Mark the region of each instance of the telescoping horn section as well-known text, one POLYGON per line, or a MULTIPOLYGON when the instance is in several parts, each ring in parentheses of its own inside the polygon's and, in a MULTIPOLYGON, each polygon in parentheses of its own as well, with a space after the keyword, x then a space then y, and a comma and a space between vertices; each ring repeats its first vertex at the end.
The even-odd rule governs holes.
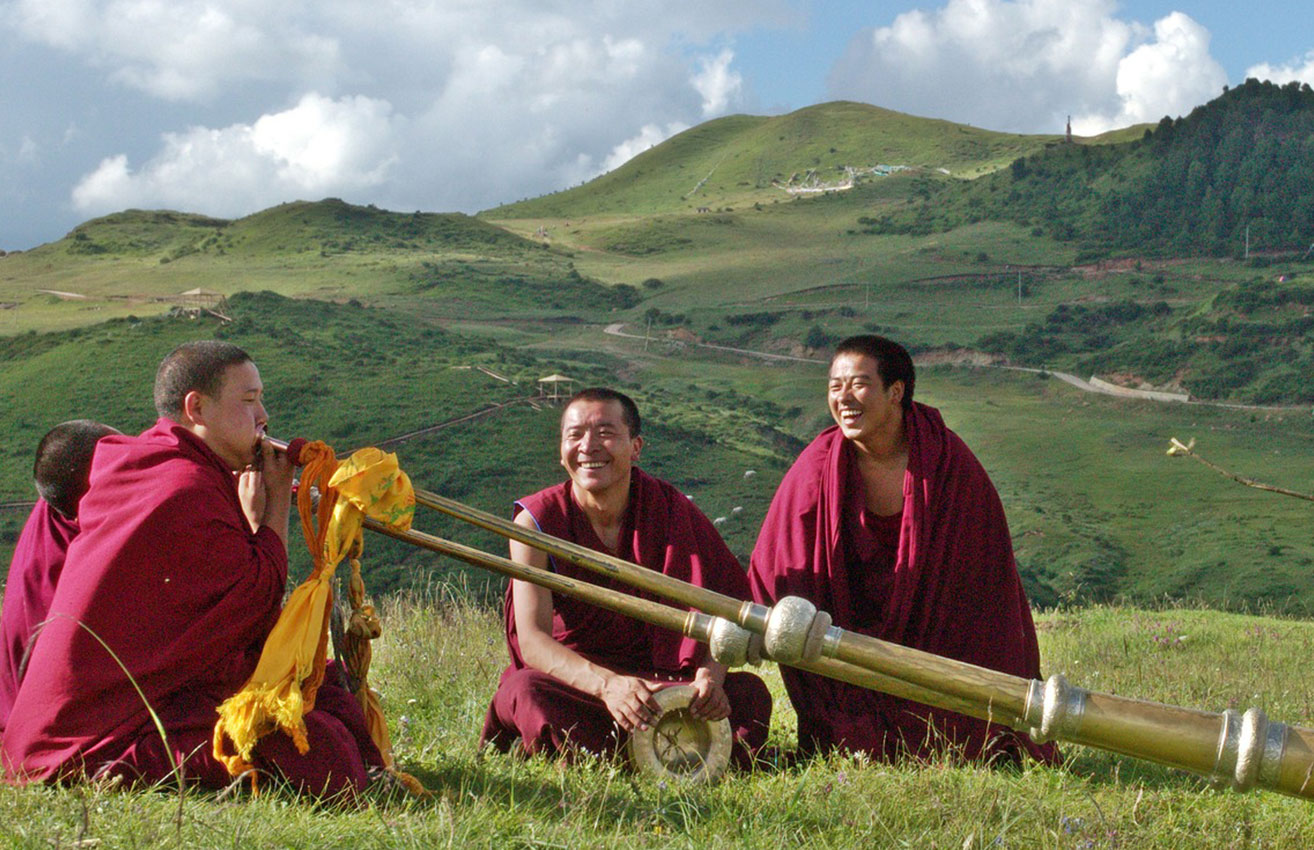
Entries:
POLYGON ((269 444, 277 450, 285 452, 293 465, 301 466, 300 452, 309 441, 304 438, 295 438, 290 441, 283 441, 266 434, 262 436, 262 441, 269 444))
MULTIPOLYGON (((1062 740, 1181 768, 1242 790, 1259 787, 1314 800, 1314 729, 1272 722, 1260 711, 1213 713, 1080 689, 1058 675, 1045 682, 1025 679, 855 633, 833 625, 830 615, 806 600, 786 597, 772 608, 728 597, 527 527, 425 490, 415 489, 416 504, 495 533, 676 604, 671 605, 522 564, 412 529, 402 531, 367 518, 363 526, 374 531, 691 637, 711 645, 715 657, 730 666, 764 658, 888 694, 1031 732, 1036 738, 1062 740)), ((668 773, 692 770, 698 781, 710 781, 720 770, 708 771, 681 746, 665 759, 637 759, 644 768, 661 762, 668 773)), ((297 465, 306 440, 283 441, 264 437, 297 465)), ((692 730, 684 742, 703 741, 706 730, 692 730)))

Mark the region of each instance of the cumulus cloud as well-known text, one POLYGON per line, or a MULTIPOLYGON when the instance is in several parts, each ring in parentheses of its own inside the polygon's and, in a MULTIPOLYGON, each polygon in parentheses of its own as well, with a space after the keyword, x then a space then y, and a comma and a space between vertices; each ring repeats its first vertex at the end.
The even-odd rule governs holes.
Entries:
POLYGON ((72 191, 72 206, 80 212, 101 212, 125 206, 172 206, 223 215, 237 215, 292 198, 338 193, 397 209, 474 210, 567 187, 587 180, 693 124, 743 108, 744 85, 731 48, 735 31, 797 19, 791 0, 689 4, 683 0, 622 4, 607 0, 501 0, 497 3, 331 0, 0 0, 20 37, 64 55, 108 81, 103 86, 162 104, 151 117, 164 123, 144 140, 98 151, 72 191))
POLYGON ((1274 65, 1267 63, 1260 63, 1247 69, 1245 77, 1271 81, 1280 84, 1292 82, 1299 82, 1314 85, 1314 51, 1310 51, 1301 59, 1295 60, 1288 64, 1274 65))
POLYGON ((1227 79, 1222 67, 1209 54, 1209 33, 1191 18, 1181 12, 1174 12, 1154 23, 1154 41, 1136 48, 1119 63, 1116 86, 1123 107, 1115 116, 1086 116, 1086 121, 1097 125, 1103 117, 1108 126, 1121 126, 1158 120, 1166 115, 1179 115, 1219 94, 1227 79))
POLYGON ((19 31, 29 39, 79 55, 91 66, 106 70, 119 83, 168 100, 210 99, 222 93, 225 84, 286 79, 313 80, 340 69, 337 37, 307 30, 301 20, 304 2, 264 3, 244 0, 17 0, 11 13, 19 31))
POLYGON ((704 117, 711 117, 723 114, 728 106, 741 94, 743 86, 742 76, 730 68, 734 55, 733 51, 724 48, 717 56, 704 58, 701 62, 701 68, 691 81, 694 87, 703 96, 703 104, 702 108, 704 117))
POLYGON ((616 145, 603 161, 602 166, 603 171, 613 170, 636 156, 668 138, 688 128, 685 124, 675 123, 662 128, 652 124, 645 125, 637 135, 616 145))
POLYGON ((914 114, 944 117, 993 129, 1023 132, 1061 132, 1069 114, 1077 133, 1092 133, 1184 112, 1219 93, 1227 79, 1221 67, 1209 54, 1209 34, 1188 16, 1174 11, 1150 28, 1118 18, 1114 0, 952 0, 935 11, 914 10, 900 15, 888 26, 865 31, 854 40, 827 80, 832 96, 863 100, 914 114))
POLYGON ((71 196, 75 207, 84 213, 97 214, 133 206, 163 206, 218 215, 240 215, 287 200, 358 192, 381 186, 397 161, 394 142, 406 121, 393 115, 389 103, 360 96, 333 100, 311 93, 290 109, 261 117, 251 124, 237 124, 221 129, 197 128, 163 135, 161 151, 135 171, 124 153, 108 157, 78 183, 71 196))

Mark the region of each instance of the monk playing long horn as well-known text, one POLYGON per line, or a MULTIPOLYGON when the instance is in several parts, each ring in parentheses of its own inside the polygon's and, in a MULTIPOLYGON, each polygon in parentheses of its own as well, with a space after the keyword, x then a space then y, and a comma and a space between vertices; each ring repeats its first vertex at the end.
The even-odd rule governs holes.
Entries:
MULTIPOLYGON (((185 781, 216 788, 228 785, 232 778, 211 751, 217 706, 241 687, 255 667, 266 636, 278 616, 287 576, 287 543, 292 467, 286 456, 260 441, 267 420, 260 374, 246 351, 225 342, 205 341, 181 344, 161 362, 155 384, 156 424, 139 436, 112 435, 99 440, 91 467, 90 486, 79 506, 80 533, 73 541, 0 742, 0 761, 10 781, 70 781, 115 776, 129 782, 185 781)), ((326 676, 314 709, 305 715, 309 751, 301 754, 287 735, 269 734, 256 749, 255 766, 312 793, 355 793, 368 783, 367 768, 383 766, 356 699, 326 676)))
MULTIPOLYGON (((751 559, 750 579, 756 601, 770 605, 787 595, 804 597, 832 615, 835 626, 1028 679, 1039 678, 1039 657, 1032 617, 1015 565, 1008 528, 998 495, 981 465, 935 409, 913 401, 915 371, 905 348, 879 336, 859 336, 842 341, 830 365, 828 403, 835 425, 822 432, 802 453, 781 483, 768 512, 751 559)), ((970 758, 1019 758, 1023 751, 1048 762, 1058 758, 1052 745, 1040 746, 1007 727, 906 701, 790 668, 780 668, 798 717, 799 747, 804 754, 839 748, 883 757, 927 756, 949 746, 970 758)))
MULTIPOLYGON (((549 591, 515 579, 507 592, 506 629, 511 659, 490 706, 481 738, 504 751, 516 746, 522 753, 614 752, 633 730, 648 728, 660 710, 652 694, 673 682, 691 682, 697 693, 690 713, 706 720, 729 718, 735 739, 733 759, 744 765, 765 742, 771 710, 770 696, 762 681, 750 673, 730 673, 708 657, 706 648, 695 641, 549 591)), ((517 501, 515 522, 737 598, 748 598, 745 573, 705 516, 680 491, 634 466, 643 445, 638 409, 630 398, 611 389, 594 388, 575 394, 562 413, 560 455, 570 479, 517 501)), ((604 580, 519 542, 510 543, 512 560, 631 592, 618 582, 604 580)))

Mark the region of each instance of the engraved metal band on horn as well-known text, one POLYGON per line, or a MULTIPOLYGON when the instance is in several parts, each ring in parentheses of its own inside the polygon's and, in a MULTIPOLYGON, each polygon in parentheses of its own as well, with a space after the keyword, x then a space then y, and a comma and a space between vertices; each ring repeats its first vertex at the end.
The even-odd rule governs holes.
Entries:
POLYGON ((761 660, 759 639, 756 659, 753 658, 753 634, 732 622, 719 616, 712 619, 708 641, 711 657, 716 661, 728 667, 740 667, 747 663, 758 664, 761 660))
POLYGON ((830 627, 830 617, 826 615, 819 633, 813 627, 819 620, 817 607, 808 600, 794 596, 787 596, 780 599, 771 609, 767 618, 764 641, 768 656, 779 663, 794 664, 804 660, 812 661, 820 657, 821 645, 826 629, 830 627))
POLYGON ((1085 709, 1086 691, 1069 684, 1061 674, 1055 674, 1043 683, 1037 680, 1030 682, 1025 708, 1025 720, 1031 727, 1029 734, 1039 744, 1071 733, 1078 727, 1085 709))
POLYGON ((1231 709, 1223 711, 1214 770, 1212 778, 1217 782, 1230 784, 1233 789, 1240 792, 1248 791, 1257 786, 1275 788, 1280 777, 1280 764, 1286 748, 1288 727, 1284 724, 1269 721, 1264 712, 1258 708, 1251 708, 1242 715, 1231 709))

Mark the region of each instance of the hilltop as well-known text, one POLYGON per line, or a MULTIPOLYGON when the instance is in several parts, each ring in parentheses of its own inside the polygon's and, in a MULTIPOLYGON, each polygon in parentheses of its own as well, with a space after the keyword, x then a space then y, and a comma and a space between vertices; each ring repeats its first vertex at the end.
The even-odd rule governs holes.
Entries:
POLYGON ((681 133, 640 154, 618 168, 579 187, 491 209, 479 215, 490 220, 582 217, 608 214, 645 215, 776 202, 819 189, 875 179, 905 170, 927 171, 969 178, 1001 169, 1019 157, 1039 152, 1062 137, 998 133, 941 120, 921 118, 862 103, 830 102, 775 117, 736 115, 715 119, 681 133))

